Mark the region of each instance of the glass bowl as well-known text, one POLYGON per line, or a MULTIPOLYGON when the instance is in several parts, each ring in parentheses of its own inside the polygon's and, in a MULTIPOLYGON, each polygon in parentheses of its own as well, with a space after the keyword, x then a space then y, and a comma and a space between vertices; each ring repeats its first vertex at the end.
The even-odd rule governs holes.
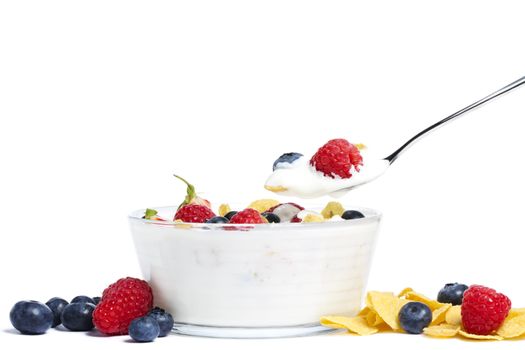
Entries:
MULTIPOLYGON (((331 331, 318 323, 322 315, 355 315, 360 308, 365 288, 381 216, 376 210, 354 207, 364 214, 365 218, 343 221, 333 221, 320 223, 246 224, 194 224, 158 221, 142 219, 145 210, 137 210, 129 216, 130 227, 143 276, 153 288, 155 304, 171 312, 175 321, 174 331, 181 334, 213 337, 252 338, 302 336, 331 331)), ((161 217, 171 218, 176 211, 175 207, 155 208, 161 217)))

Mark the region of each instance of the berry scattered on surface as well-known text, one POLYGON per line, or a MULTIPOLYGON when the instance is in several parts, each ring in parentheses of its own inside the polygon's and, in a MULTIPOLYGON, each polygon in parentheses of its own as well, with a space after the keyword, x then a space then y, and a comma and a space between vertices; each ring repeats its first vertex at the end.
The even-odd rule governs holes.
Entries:
POLYGON ((209 219, 204 223, 227 223, 230 221, 225 217, 219 216, 215 216, 210 219, 209 219))
POLYGON ((183 205, 180 209, 178 209, 175 215, 174 220, 182 220, 183 222, 194 223, 203 223, 215 216, 214 212, 209 208, 205 206, 194 204, 183 205))
POLYGON ((154 307, 147 315, 157 320, 160 330, 158 337, 163 337, 167 336, 172 329, 174 324, 174 320, 171 314, 167 312, 163 308, 154 307))
POLYGON ((303 154, 295 152, 291 152, 289 153, 285 153, 280 156, 273 164, 273 171, 274 171, 279 168, 285 168, 289 167, 291 163, 300 158, 303 157, 303 154))
POLYGON ((53 322, 52 327, 56 327, 57 325, 61 324, 61 315, 63 310, 69 303, 65 300, 61 298, 56 297, 49 299, 46 303, 46 304, 52 311, 54 316, 53 318, 53 322))
POLYGON ((275 214, 270 212, 263 212, 261 215, 267 219, 268 223, 278 223, 280 222, 280 218, 275 214))
POLYGON ((158 337, 160 332, 160 328, 158 323, 155 318, 148 316, 144 316, 132 320, 129 326, 129 334, 131 338, 137 342, 152 342, 158 337))
POLYGON ((128 277, 123 278, 112 284, 104 290, 101 301, 97 306, 93 314, 93 321, 97 329, 103 333, 110 335, 127 334, 129 325, 133 319, 144 316, 152 308, 153 302, 153 296, 151 288, 144 280, 128 277))
POLYGON ((359 171, 359 167, 363 164, 363 160, 358 148, 344 139, 334 139, 329 141, 318 150, 310 160, 310 165, 327 176, 334 178, 350 178, 352 175, 351 170, 359 171))
POLYGON ((425 304, 420 302, 409 302, 402 307, 399 312, 399 321, 400 325, 407 333, 414 334, 421 334, 424 328, 428 326, 432 320, 432 312, 429 307, 425 304))
POLYGON ((256 210, 251 208, 247 208, 242 211, 239 212, 232 217, 230 221, 231 224, 260 224, 267 223, 266 219, 256 210))
POLYGON ((361 212, 354 210, 347 210, 342 213, 341 218, 345 220, 349 220, 362 218, 366 217, 361 212))
POLYGON ((269 209, 268 212, 270 212, 276 215, 280 218, 281 222, 289 222, 301 211, 305 208, 295 203, 289 202, 287 203, 283 203, 275 206, 269 209))
POLYGON ((231 220, 231 219, 234 215, 238 213, 238 211, 230 211, 223 216, 229 220, 231 220))
POLYGON ((461 316, 464 329, 469 333, 481 335, 488 335, 500 327, 507 316, 511 307, 511 302, 509 298, 503 294, 497 292, 493 289, 478 285, 472 285, 464 292, 461 307, 461 316))
POLYGON ((83 302, 73 302, 64 307, 61 316, 61 321, 64 327, 72 331, 88 331, 94 328, 93 320, 93 313, 95 309, 95 305, 93 303, 83 302))
POLYGON ((464 292, 468 289, 468 286, 464 284, 454 283, 447 283, 439 292, 437 297, 437 301, 443 303, 449 303, 453 305, 461 305, 463 297, 464 292))
POLYGON ((90 297, 84 295, 80 295, 73 298, 70 303, 81 302, 89 303, 94 304, 95 304, 95 301, 90 297))
POLYGON ((10 320, 14 328, 23 334, 31 334, 33 335, 45 333, 52 326, 54 318, 53 311, 45 304, 35 301, 18 301, 12 308, 10 312, 10 320))

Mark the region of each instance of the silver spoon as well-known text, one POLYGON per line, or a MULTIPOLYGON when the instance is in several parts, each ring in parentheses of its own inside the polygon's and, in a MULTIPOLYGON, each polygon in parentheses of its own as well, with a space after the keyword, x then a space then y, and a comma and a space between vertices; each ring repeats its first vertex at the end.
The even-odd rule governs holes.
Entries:
POLYGON ((525 84, 525 76, 454 113, 421 131, 411 138, 390 155, 383 159, 369 159, 360 172, 354 174, 350 179, 325 179, 321 176, 307 175, 311 178, 306 178, 301 174, 292 181, 288 181, 283 185, 275 186, 272 177, 282 179, 281 174, 274 174, 270 177, 265 186, 266 189, 280 194, 305 198, 312 198, 327 194, 335 197, 339 197, 352 189, 372 181, 382 175, 397 158, 418 140, 439 127, 456 119, 470 111, 483 105, 499 96, 509 92, 522 85, 525 84))

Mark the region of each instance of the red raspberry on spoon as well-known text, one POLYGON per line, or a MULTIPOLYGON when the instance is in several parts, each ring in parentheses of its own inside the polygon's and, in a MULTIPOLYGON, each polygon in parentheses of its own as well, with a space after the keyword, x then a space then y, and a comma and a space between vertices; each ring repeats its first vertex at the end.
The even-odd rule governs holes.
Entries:
POLYGON ((310 160, 310 165, 327 176, 334 178, 348 178, 352 177, 351 171, 353 167, 357 172, 362 164, 363 166, 363 159, 358 148, 354 145, 344 139, 334 139, 329 141, 318 150, 310 160))

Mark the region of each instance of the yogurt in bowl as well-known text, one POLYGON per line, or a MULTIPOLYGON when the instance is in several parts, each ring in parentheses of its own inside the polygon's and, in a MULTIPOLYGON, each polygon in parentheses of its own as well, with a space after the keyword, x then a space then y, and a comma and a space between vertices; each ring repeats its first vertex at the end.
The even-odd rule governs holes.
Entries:
MULTIPOLYGON (((233 338, 300 336, 330 331, 319 324, 320 316, 332 314, 355 315, 361 306, 381 216, 379 212, 371 209, 357 208, 366 217, 352 220, 330 221, 316 223, 242 224, 207 224, 149 220, 143 219, 144 210, 138 210, 129 216, 131 230, 143 276, 152 287, 156 304, 172 313, 175 321, 174 331, 182 334, 233 338)), ((161 217, 172 217, 176 207, 155 208, 161 217)))

